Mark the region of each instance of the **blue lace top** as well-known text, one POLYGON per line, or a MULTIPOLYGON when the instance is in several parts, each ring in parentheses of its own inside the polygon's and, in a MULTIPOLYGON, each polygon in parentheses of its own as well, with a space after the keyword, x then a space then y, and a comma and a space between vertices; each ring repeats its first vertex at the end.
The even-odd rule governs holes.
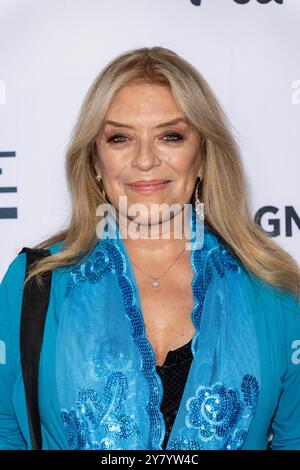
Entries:
MULTIPOLYGON (((253 311, 258 338, 262 375, 261 391, 256 411, 242 449, 247 450, 267 449, 270 426, 273 432, 272 449, 277 450, 300 450, 300 308, 286 295, 279 299, 273 295, 273 289, 262 286, 259 297, 254 299, 253 311)), ((20 367, 19 327, 22 302, 22 283, 24 279, 26 256, 23 252, 12 261, 0 285, 0 449, 30 449, 30 441, 23 384, 20 367)), ((55 368, 56 340, 68 277, 61 271, 54 273, 41 356, 39 382, 43 450, 69 449, 62 423, 55 379, 55 368)), ((157 371, 162 379, 164 393, 161 404, 161 409, 166 425, 166 434, 170 433, 180 398, 189 375, 190 357, 189 342, 180 348, 169 352, 162 367, 157 366, 157 371)), ((58 252, 60 244, 50 247, 53 253, 58 252)))

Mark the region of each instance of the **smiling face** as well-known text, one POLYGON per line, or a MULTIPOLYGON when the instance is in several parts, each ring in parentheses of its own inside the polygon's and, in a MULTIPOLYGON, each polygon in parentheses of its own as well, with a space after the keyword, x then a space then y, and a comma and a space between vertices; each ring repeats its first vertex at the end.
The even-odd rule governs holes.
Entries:
MULTIPOLYGON (((153 204, 178 204, 182 207, 189 202, 192 195, 197 175, 201 174, 199 158, 197 156, 200 141, 199 135, 195 129, 190 126, 176 104, 169 90, 165 86, 142 83, 127 85, 120 89, 111 102, 105 118, 103 129, 97 137, 96 142, 97 155, 96 172, 101 174, 104 187, 107 197, 117 210, 119 210, 119 196, 127 196, 127 208, 136 203, 142 204, 145 209, 139 212, 139 222, 147 224, 154 221, 153 204), (161 180, 152 182, 161 184, 146 185, 153 180, 161 180)), ((164 221, 160 214, 159 221, 164 221)), ((127 214, 121 214, 129 218, 127 214)))

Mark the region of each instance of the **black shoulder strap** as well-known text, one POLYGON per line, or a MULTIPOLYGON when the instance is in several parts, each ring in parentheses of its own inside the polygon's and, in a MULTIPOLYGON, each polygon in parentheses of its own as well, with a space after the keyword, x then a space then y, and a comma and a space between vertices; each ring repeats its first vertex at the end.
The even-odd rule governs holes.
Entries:
MULTIPOLYGON (((46 316, 49 300, 52 276, 52 272, 49 271, 43 275, 45 291, 40 290, 34 277, 25 287, 23 294, 20 333, 20 349, 21 363, 25 392, 28 420, 32 450, 37 450, 42 448, 42 442, 40 418, 38 402, 38 384, 39 364, 40 354, 42 343, 46 316)), ((26 252, 26 276, 33 262, 51 254, 50 250, 46 249, 37 249, 25 247, 18 253, 26 252)))

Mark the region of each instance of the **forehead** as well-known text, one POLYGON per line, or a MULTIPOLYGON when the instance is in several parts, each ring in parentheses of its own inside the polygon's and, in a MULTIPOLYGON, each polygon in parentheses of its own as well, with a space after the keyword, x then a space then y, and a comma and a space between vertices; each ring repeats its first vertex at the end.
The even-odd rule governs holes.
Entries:
POLYGON ((142 118, 147 120, 147 122, 156 122, 163 118, 170 117, 171 120, 177 117, 185 118, 183 114, 178 107, 170 91, 167 87, 160 85, 141 83, 143 84, 132 84, 122 87, 114 96, 109 106, 106 116, 106 120, 121 121, 127 122, 131 119, 138 120, 142 118))

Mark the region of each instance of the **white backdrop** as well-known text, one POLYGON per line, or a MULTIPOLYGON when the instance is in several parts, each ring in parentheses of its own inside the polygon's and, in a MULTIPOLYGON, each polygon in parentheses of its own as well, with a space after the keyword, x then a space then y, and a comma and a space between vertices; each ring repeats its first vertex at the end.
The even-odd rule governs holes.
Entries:
POLYGON ((300 196, 299 192, 300 78, 300 0, 53 0, 0 0, 0 265, 0 279, 9 263, 24 246, 32 246, 67 225, 70 203, 64 172, 66 146, 83 98, 91 82, 106 63, 118 54, 131 48, 158 45, 172 49, 195 65, 212 87, 230 119, 235 137, 241 147, 243 160, 251 191, 251 204, 253 216, 262 213, 260 224, 287 250, 300 262, 300 196))

